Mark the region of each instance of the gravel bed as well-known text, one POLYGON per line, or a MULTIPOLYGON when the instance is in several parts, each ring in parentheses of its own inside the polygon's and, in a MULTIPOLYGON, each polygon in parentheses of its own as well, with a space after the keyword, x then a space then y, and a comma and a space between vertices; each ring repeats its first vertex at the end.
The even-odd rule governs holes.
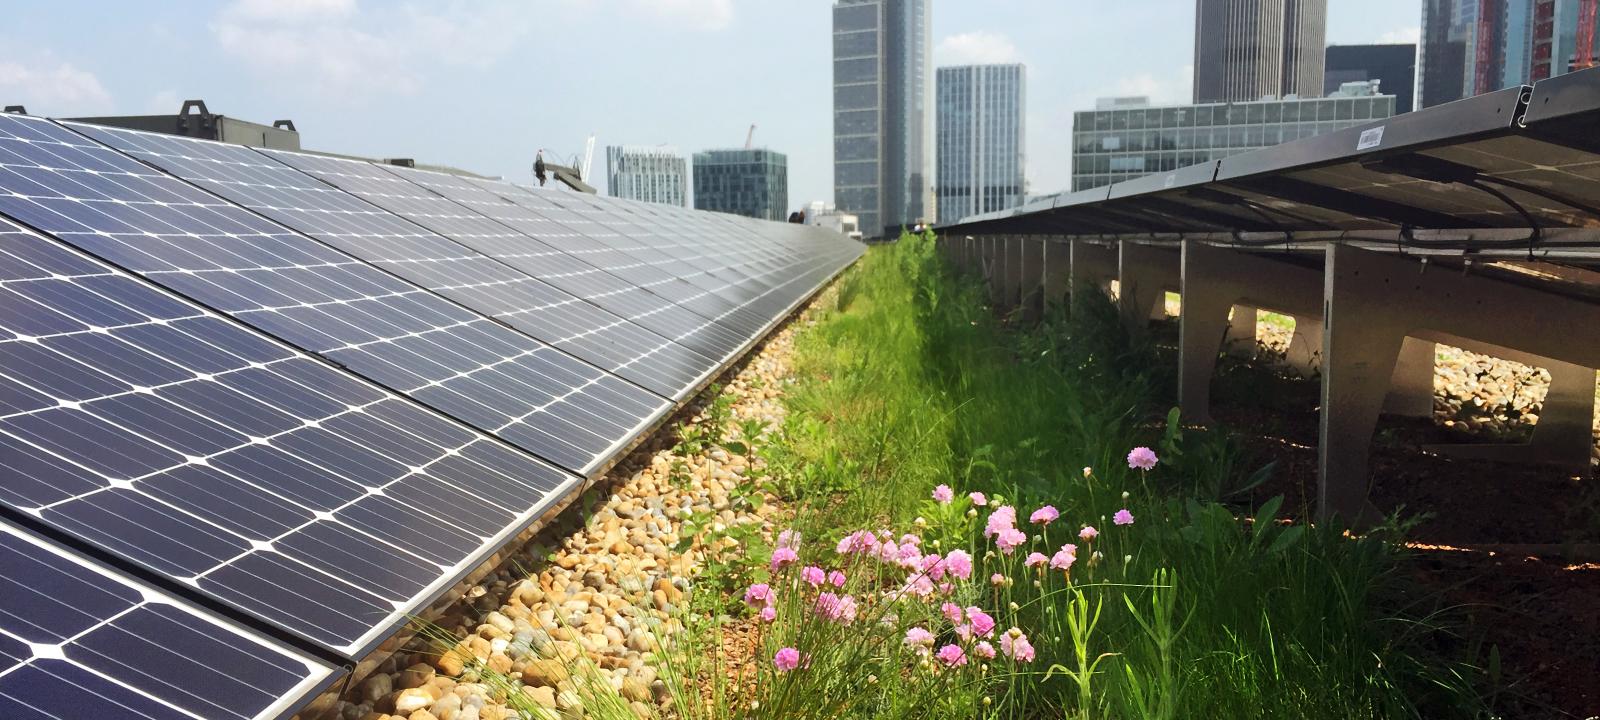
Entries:
MULTIPOLYGON (((689 457, 659 448, 638 451, 598 487, 609 488, 589 506, 568 508, 565 528, 551 528, 517 554, 507 568, 482 582, 437 624, 439 630, 461 641, 447 651, 420 638, 388 660, 351 691, 336 710, 342 720, 508 720, 522 717, 508 700, 511 693, 524 695, 517 704, 549 718, 583 718, 584 683, 608 682, 639 717, 651 717, 671 700, 655 664, 660 632, 670 635, 683 629, 674 616, 700 566, 703 551, 697 543, 677 553, 683 519, 704 513, 714 516, 713 528, 758 523, 760 533, 770 536, 777 505, 766 501, 754 510, 729 500, 736 488, 749 493, 747 471, 762 467, 762 459, 729 453, 720 446, 689 457)), ((731 426, 742 420, 759 419, 775 430, 785 418, 780 391, 789 380, 794 327, 809 321, 803 317, 772 336, 721 391, 733 398, 731 426)), ((704 414, 693 417, 688 424, 705 423, 704 414)))
MULTIPOLYGON (((1549 388, 1550 374, 1543 369, 1472 352, 1440 343, 1436 348, 1434 418, 1443 427, 1465 435, 1487 439, 1525 439, 1538 420, 1540 407, 1549 388)), ((1281 356, 1288 349, 1293 330, 1262 322, 1258 327, 1258 341, 1269 350, 1281 356)), ((1600 413, 1596 414, 1597 443, 1591 452, 1595 462, 1600 463, 1600 413)), ((1600 400, 1600 383, 1596 384, 1596 397, 1600 400)))

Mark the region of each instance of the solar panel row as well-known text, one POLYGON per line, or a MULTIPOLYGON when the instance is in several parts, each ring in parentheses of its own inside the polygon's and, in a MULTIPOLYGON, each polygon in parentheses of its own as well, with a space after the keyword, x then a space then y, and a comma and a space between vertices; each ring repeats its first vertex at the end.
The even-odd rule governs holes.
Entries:
POLYGON ((9 588, 0 597, 0 716, 274 717, 329 681, 334 671, 281 646, 285 641, 321 657, 359 659, 533 522, 859 254, 859 246, 801 228, 681 211, 638 211, 630 204, 361 162, 0 115, 0 434, 0 512, 28 529, 0 526, 0 582, 50 588, 60 607, 9 588), (104 590, 107 596, 62 590, 85 577, 104 590), (151 642, 178 652, 151 661, 151 642), (223 612, 228 621, 193 608, 197 602, 223 612), (113 571, 79 555, 81 551, 115 564, 113 571), (53 631, 61 613, 82 617, 53 631), (239 628, 269 629, 274 641, 239 628))

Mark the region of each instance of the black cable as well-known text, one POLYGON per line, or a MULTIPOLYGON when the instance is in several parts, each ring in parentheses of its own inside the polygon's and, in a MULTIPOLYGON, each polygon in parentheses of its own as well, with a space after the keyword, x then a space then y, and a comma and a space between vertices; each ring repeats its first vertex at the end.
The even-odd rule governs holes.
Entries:
POLYGON ((1464 184, 1489 194, 1499 199, 1522 216, 1531 229, 1531 234, 1527 240, 1528 248, 1528 259, 1531 261, 1535 260, 1535 249, 1539 244, 1542 237, 1542 230, 1536 218, 1506 193, 1483 184, 1480 177, 1464 184))

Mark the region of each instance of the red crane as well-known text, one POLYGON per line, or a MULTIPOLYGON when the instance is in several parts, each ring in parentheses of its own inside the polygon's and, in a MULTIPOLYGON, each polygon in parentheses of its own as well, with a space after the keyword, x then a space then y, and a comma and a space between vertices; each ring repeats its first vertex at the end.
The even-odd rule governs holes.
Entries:
POLYGON ((1600 9, 1600 0, 1581 0, 1578 13, 1579 17, 1576 38, 1575 55, 1572 68, 1574 71, 1590 68, 1596 66, 1595 47, 1597 19, 1597 9, 1600 9))

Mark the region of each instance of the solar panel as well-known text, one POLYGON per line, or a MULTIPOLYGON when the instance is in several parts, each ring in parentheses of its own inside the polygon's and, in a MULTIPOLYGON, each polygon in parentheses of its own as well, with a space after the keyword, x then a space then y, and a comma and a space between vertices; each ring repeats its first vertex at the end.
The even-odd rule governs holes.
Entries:
MULTIPOLYGON (((583 240, 578 234, 485 191, 467 179, 442 173, 383 168, 367 163, 298 154, 273 152, 272 156, 425 226, 475 250, 562 289, 718 361, 729 358, 742 347, 746 338, 631 282, 601 270, 585 260, 582 248, 557 249, 547 243, 583 240), (504 233, 456 233, 451 217, 468 214, 497 223, 504 233)), ((596 253, 609 249, 592 241, 588 249, 596 253)))
POLYGON ((0 220, 0 454, 0 504, 161 577, 346 655, 363 654, 581 480, 551 466, 49 239, 0 220))
POLYGON ((0 716, 12 720, 43 720, 57 718, 124 718, 143 720, 264 720, 287 717, 303 698, 322 689, 340 674, 336 669, 262 637, 0 520, 0 655, 0 716))
POLYGON ((605 463, 670 406, 666 400, 436 295, 154 169, 54 123, 24 116, 0 115, 0 188, 0 212, 363 376, 582 475, 605 463))
POLYGON ((503 322, 531 336, 668 398, 682 398, 718 363, 576 297, 244 146, 73 123, 68 126, 283 224, 503 322))

